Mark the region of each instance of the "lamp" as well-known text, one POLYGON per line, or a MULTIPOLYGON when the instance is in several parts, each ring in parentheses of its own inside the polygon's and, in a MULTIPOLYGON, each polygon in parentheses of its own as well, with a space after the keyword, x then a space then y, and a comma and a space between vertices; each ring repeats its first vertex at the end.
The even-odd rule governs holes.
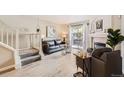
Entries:
POLYGON ((42 42, 45 37, 45 35, 43 33, 41 36, 42 42))
POLYGON ((63 43, 64 42, 66 41, 67 33, 66 32, 62 32, 63 43))

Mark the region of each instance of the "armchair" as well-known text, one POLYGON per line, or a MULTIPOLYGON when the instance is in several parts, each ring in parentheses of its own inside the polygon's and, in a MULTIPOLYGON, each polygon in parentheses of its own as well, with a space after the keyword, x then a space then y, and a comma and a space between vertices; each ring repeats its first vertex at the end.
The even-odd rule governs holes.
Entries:
POLYGON ((122 75, 122 59, 121 57, 120 52, 119 50, 115 51, 113 51, 109 48, 102 48, 94 50, 93 54, 92 52, 92 58, 91 67, 92 71, 91 69, 92 72, 91 73, 93 77, 104 77, 104 76, 108 77, 116 75, 119 76, 117 75, 122 75))

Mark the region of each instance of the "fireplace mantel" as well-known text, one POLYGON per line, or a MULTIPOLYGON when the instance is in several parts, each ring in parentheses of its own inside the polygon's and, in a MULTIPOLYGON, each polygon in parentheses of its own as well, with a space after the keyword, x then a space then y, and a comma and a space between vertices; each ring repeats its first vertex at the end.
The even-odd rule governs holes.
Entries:
POLYGON ((103 32, 99 33, 95 33, 89 34, 89 35, 91 42, 91 47, 94 47, 94 44, 95 42, 106 43, 107 39, 107 33, 101 33, 103 32))
POLYGON ((99 38, 106 38, 107 37, 107 33, 93 33, 89 35, 91 37, 96 38, 94 37, 99 38))

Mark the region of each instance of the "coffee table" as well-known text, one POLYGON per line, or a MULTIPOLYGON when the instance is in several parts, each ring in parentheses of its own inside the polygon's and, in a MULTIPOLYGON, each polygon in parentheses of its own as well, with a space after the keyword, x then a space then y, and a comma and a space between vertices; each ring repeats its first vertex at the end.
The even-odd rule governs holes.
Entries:
POLYGON ((70 53, 71 53, 71 50, 69 45, 68 44, 64 44, 64 50, 62 52, 63 55, 70 53))

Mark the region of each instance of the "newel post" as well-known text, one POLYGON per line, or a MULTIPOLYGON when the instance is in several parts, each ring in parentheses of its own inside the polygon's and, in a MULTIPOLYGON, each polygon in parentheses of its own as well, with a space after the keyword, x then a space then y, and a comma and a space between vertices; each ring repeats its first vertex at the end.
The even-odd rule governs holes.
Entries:
POLYGON ((19 32, 16 28, 16 32, 15 36, 16 34, 15 39, 16 39, 15 44, 16 51, 15 52, 15 63, 16 67, 15 65, 16 69, 22 68, 21 67, 21 62, 19 54, 18 50, 19 52, 19 32))
POLYGON ((20 49, 19 48, 19 32, 20 31, 16 30, 16 41, 15 46, 16 44, 16 50, 20 49))

